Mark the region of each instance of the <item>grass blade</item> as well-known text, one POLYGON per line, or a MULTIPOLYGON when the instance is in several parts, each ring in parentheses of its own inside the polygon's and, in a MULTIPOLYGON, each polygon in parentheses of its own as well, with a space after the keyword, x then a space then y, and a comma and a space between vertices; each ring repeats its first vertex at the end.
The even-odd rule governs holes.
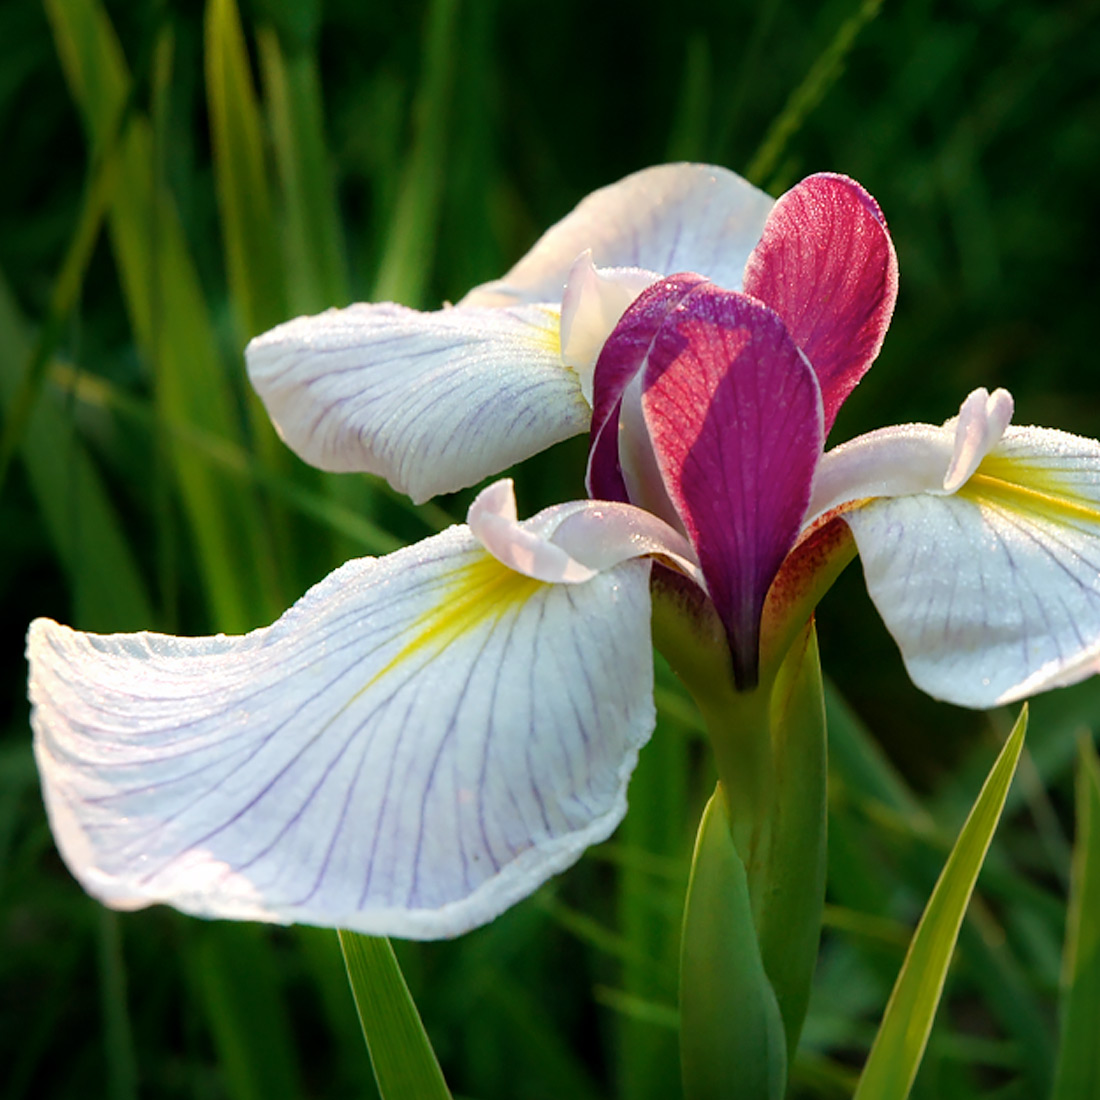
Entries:
POLYGON ((339 937, 357 1010, 382 1100, 450 1100, 450 1095, 438 1063, 389 941, 382 937, 371 937, 341 930, 339 937))
POLYGON ((221 1063, 226 1091, 231 1100, 295 1100, 304 1095, 282 985, 283 979, 266 929, 255 925, 230 922, 219 922, 195 927, 196 946, 190 961, 190 974, 197 996, 204 1010, 221 1063))
POLYGON ((1097 1023, 1100 1018, 1100 904, 1100 762, 1091 741, 1081 740, 1076 791, 1077 827, 1065 945, 1061 1008, 1061 1038, 1052 1100, 1095 1100, 1100 1097, 1100 1046, 1097 1042, 1097 1023))
POLYGON ((210 0, 206 10, 206 76, 214 161, 230 292, 244 338, 249 338, 287 319, 282 260, 264 158, 261 119, 239 15, 235 0, 210 0))
POLYGON ((927 1044, 964 915, 995 830, 1020 757, 1027 725, 1026 704, 1007 742, 998 757, 958 837, 911 942, 853 1100, 906 1100, 927 1044))
POLYGON ((325 144, 320 82, 315 54, 303 50, 288 57, 275 30, 260 28, 257 37, 267 110, 281 185, 285 226, 287 286, 290 314, 312 313, 347 303, 349 295, 338 212, 328 150, 325 144))
POLYGON ((375 286, 371 296, 373 300, 391 300, 412 306, 421 305, 432 264, 435 231, 443 189, 451 91, 454 71, 458 0, 433 0, 427 15, 421 84, 413 106, 415 133, 413 148, 408 160, 375 286))
POLYGON ((842 23, 834 38, 814 63, 804 79, 791 93, 783 109, 772 123, 745 173, 746 178, 760 186, 766 186, 775 173, 790 140, 843 72, 844 63, 862 29, 876 17, 882 6, 882 0, 863 0, 857 10, 842 23))
MULTIPOLYGON (((208 309, 174 203, 154 185, 154 134, 146 116, 133 114, 121 142, 117 181, 109 216, 112 243, 135 339, 145 359, 154 365, 158 407, 226 439, 242 442, 235 390, 223 366, 208 309)), ((278 614, 286 602, 277 589, 259 500, 237 492, 193 460, 184 448, 173 447, 171 459, 203 571, 209 606, 217 628, 238 633, 278 614)), ((93 0, 47 0, 46 7, 65 74, 94 149, 100 149, 110 136, 127 99, 130 79, 115 33, 102 6, 93 0)))
MULTIPOLYGON (((34 406, 18 449, 35 498, 72 592, 74 621, 82 628, 103 631, 137 629, 151 624, 155 616, 146 585, 107 490, 56 395, 46 391, 34 406)), ((18 388, 18 372, 4 366, 3 357, 25 362, 31 341, 4 282, 0 278, 0 410, 4 410, 18 388)))
POLYGON ((684 916, 681 963, 680 1031, 681 1059, 685 1100, 778 1100, 784 1093, 786 1078, 786 1046, 783 1022, 775 994, 765 972, 757 940, 745 868, 733 843, 723 790, 720 785, 707 805, 700 825, 684 916))

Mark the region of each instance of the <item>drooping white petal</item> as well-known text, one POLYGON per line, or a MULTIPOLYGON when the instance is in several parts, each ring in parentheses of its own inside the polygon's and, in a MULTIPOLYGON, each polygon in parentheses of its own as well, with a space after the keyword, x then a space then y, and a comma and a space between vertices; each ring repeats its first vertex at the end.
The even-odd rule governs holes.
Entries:
POLYGON ((467 520, 473 534, 497 560, 526 576, 553 583, 581 584, 596 574, 643 555, 659 557, 705 589, 705 583, 693 548, 685 536, 652 513, 626 503, 585 500, 557 504, 522 522, 518 521, 512 479, 503 479, 483 489, 468 510, 467 520))
POLYGON ((956 493, 1001 439, 1013 413, 1013 400, 1008 391, 999 388, 991 395, 983 386, 969 394, 958 414, 939 427, 925 424, 907 424, 880 429, 858 437, 827 452, 817 467, 806 525, 835 507, 868 498, 893 497, 922 493, 956 493))
POLYGON ((638 268, 595 268, 589 248, 577 258, 570 270, 562 301, 561 314, 561 340, 563 361, 577 372, 584 396, 591 406, 593 398, 593 374, 601 349, 625 311, 641 292, 660 279, 661 275, 638 268))
POLYGON ((856 538, 870 594, 899 647, 913 681, 929 694, 962 705, 985 708, 1085 678, 1100 668, 1100 443, 1044 428, 1010 428, 956 494, 930 493, 871 501, 844 514, 856 538))
POLYGON ((666 274, 696 271, 726 289, 740 289, 746 260, 759 240, 774 200, 734 173, 717 166, 681 163, 649 167, 588 195, 572 212, 550 228, 503 278, 473 289, 462 301, 463 305, 501 306, 522 302, 560 301, 573 261, 588 248, 598 267, 635 267, 666 274))
POLYGON ((575 372, 561 363, 558 306, 527 305, 509 309, 454 307, 426 314, 389 303, 348 307, 290 321, 253 340, 246 350, 250 378, 283 439, 308 463, 335 472, 361 471, 378 474, 418 502, 474 483, 588 428, 590 412, 575 372))
POLYGON ((489 920, 610 833, 624 812, 626 780, 654 722, 647 560, 629 560, 583 584, 548 585, 510 571, 483 550, 465 526, 386 557, 349 562, 313 589, 275 624, 242 637, 180 639, 152 634, 92 636, 39 619, 28 639, 36 750, 52 827, 67 864, 90 892, 117 908, 164 902, 201 916, 322 924, 414 938, 451 936, 489 920))

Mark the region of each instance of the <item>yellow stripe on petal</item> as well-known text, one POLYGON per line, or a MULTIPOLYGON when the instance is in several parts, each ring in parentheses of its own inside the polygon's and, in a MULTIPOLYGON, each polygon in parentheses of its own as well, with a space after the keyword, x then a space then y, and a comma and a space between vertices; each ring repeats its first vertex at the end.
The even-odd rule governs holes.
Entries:
POLYGON ((410 639, 394 657, 372 677, 359 694, 367 690, 396 667, 425 650, 435 657, 453 643, 489 621, 496 621, 509 611, 522 607, 540 591, 552 586, 510 569, 486 552, 482 552, 471 562, 455 570, 447 587, 447 598, 420 616, 409 628, 410 639))
POLYGON ((1025 464, 1004 456, 989 456, 981 465, 978 470, 958 492, 959 497, 1006 508, 1011 511, 1022 512, 1057 523, 1083 523, 1100 525, 1100 508, 1076 495, 1071 487, 1052 470, 1025 464))

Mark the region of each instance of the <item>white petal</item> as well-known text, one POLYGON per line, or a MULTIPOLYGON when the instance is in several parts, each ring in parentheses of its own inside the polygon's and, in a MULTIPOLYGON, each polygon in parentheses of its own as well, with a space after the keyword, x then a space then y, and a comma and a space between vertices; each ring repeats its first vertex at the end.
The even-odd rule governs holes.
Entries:
POLYGON ((982 387, 970 393, 961 407, 955 425, 954 451, 943 481, 944 492, 955 492, 972 476, 982 461, 999 442, 1011 420, 1015 403, 1006 389, 998 389, 991 395, 982 387))
POLYGON ((721 167, 680 163, 647 168, 588 195, 572 212, 548 230, 503 278, 472 290, 461 304, 498 306, 521 302, 560 301, 572 263, 585 249, 591 249, 593 263, 600 267, 638 267, 665 275, 689 271, 701 274, 726 289, 740 290, 746 261, 759 239, 774 200, 735 174, 721 167))
POLYGON ((989 707, 1087 677, 1100 666, 1100 443, 1047 429, 1011 427, 957 494, 928 494, 873 501, 844 515, 855 534, 870 594, 899 646, 912 680, 931 695, 965 706, 989 707))
POLYGON ((638 268, 597 268, 593 265, 590 248, 580 255, 571 267, 561 306, 561 340, 563 361, 577 372, 584 395, 590 406, 593 400, 593 381, 596 362, 603 346, 625 311, 641 292, 661 278, 658 274, 638 268))
POLYGON ((651 513, 627 503, 584 500, 552 506, 528 520, 518 522, 512 479, 503 479, 482 490, 469 509, 467 519, 472 533, 497 560, 526 576, 551 583, 581 584, 597 574, 638 556, 657 556, 706 589, 694 550, 684 535, 651 513))
POLYGON ((959 415, 938 426, 923 424, 908 424, 880 429, 860 436, 827 452, 817 467, 806 525, 838 506, 869 498, 902 496, 920 493, 953 493, 961 488, 1001 439, 1013 414, 1013 399, 1006 389, 996 389, 992 395, 983 387, 972 392, 962 404, 959 415))
POLYGON ((274 625, 239 638, 177 639, 155 634, 92 636, 39 619, 28 640, 36 749, 52 826, 66 861, 88 890, 116 908, 133 908, 162 901, 201 916, 322 924, 418 939, 454 935, 489 920, 611 833, 625 811, 625 783, 654 722, 647 560, 628 561, 582 585, 547 585, 509 571, 482 550, 464 526, 384 558, 351 561, 313 589, 274 625))
POLYGON ((564 439, 587 430, 591 411, 581 392, 577 375, 560 360, 558 307, 530 305, 510 309, 450 308, 426 314, 389 303, 348 307, 290 321, 253 340, 246 350, 250 378, 284 440, 308 463, 336 472, 363 471, 380 475, 417 502, 473 484, 564 439))

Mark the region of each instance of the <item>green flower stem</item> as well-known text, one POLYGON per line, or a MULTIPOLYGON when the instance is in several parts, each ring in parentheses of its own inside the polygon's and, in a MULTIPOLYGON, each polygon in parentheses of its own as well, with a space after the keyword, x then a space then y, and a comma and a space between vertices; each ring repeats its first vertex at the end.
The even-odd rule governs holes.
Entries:
MULTIPOLYGON (((708 730, 718 769, 721 814, 711 805, 699 835, 685 919, 681 982, 682 1030, 685 1081, 714 1081, 729 1063, 732 1020, 743 1034, 767 1034, 771 1009, 777 1005, 785 1036, 784 1069, 793 1056, 804 1019, 818 947, 824 902, 826 741, 823 689, 813 622, 804 617, 795 630, 777 613, 770 622, 772 649, 758 686, 751 692, 736 691, 725 635, 712 605, 694 589, 661 572, 654 583, 654 631, 657 644, 695 698, 708 730), (693 937, 709 945, 702 954, 717 960, 715 943, 749 939, 761 968, 754 969, 743 945, 733 952, 724 977, 701 961, 693 937), (700 1031, 701 1005, 715 1005, 727 1002, 711 1026, 700 1031), (726 855, 712 836, 720 820, 733 843, 726 855), (775 653, 776 638, 788 644, 784 654, 775 653), (746 1020, 746 1011, 759 1013, 753 1021, 746 1020), (766 997, 759 987, 759 979, 768 987, 766 997)), ((785 591, 782 606, 793 614, 809 614, 820 590, 813 577, 833 579, 850 557, 850 539, 831 539, 811 560, 831 568, 804 572, 785 591)), ((770 1097, 777 1071, 771 1054, 760 1084, 729 1095, 770 1097)), ((688 1097, 713 1094, 701 1086, 688 1097)), ((740 1078, 758 1080, 742 1068, 740 1078)))

